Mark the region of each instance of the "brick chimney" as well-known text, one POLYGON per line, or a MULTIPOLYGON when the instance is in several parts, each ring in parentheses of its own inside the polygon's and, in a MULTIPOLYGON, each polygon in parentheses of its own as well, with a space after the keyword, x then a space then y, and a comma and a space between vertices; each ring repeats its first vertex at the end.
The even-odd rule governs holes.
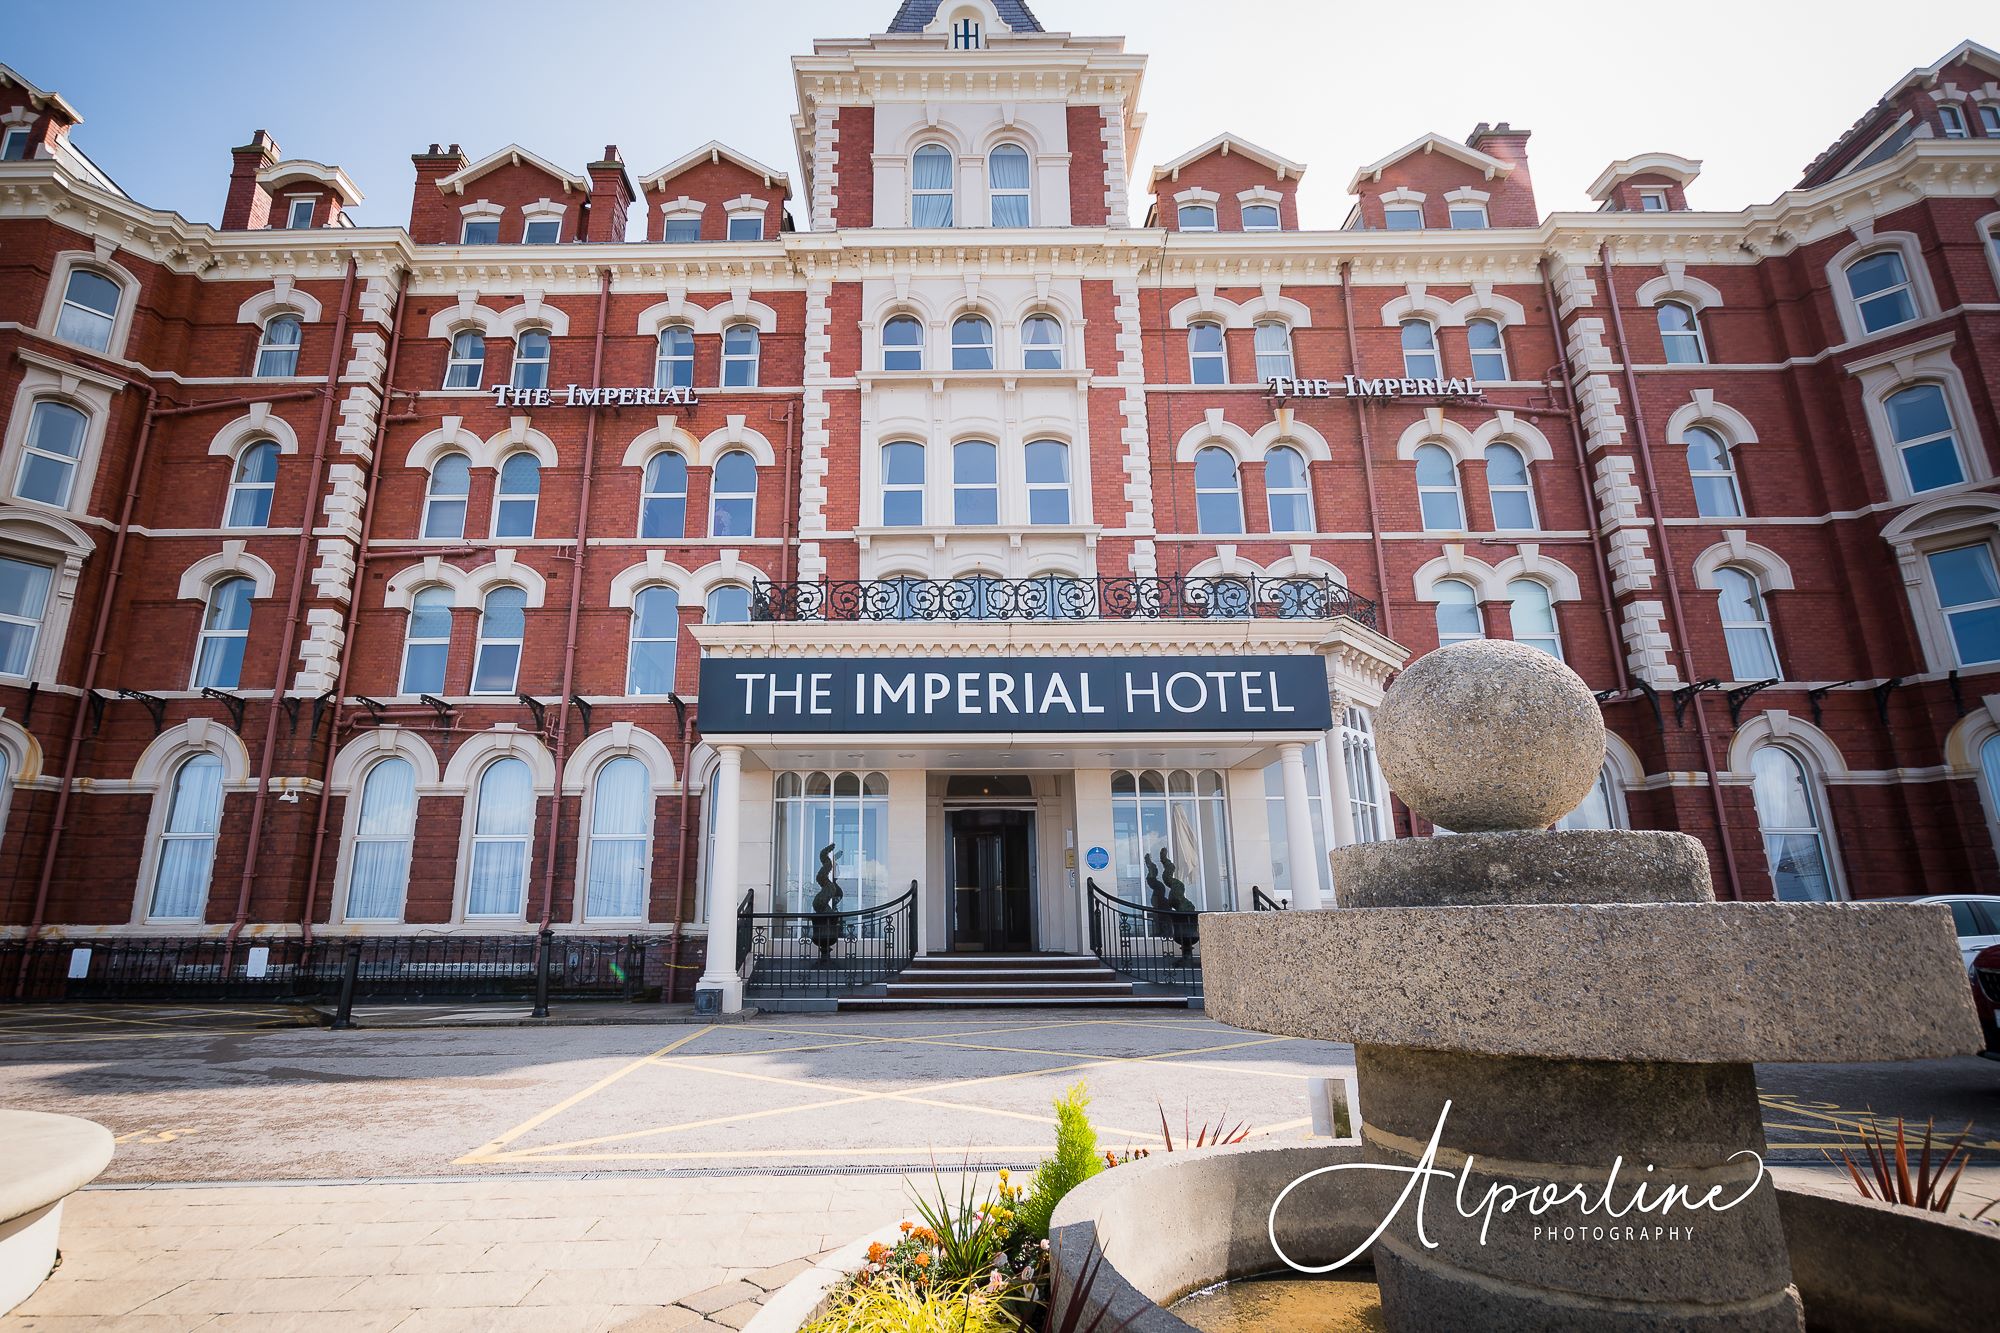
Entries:
POLYGON ((221 225, 222 230, 260 229, 268 226, 271 203, 270 195, 257 180, 258 172, 280 160, 278 143, 264 130, 258 129, 246 145, 232 149, 233 165, 221 225))
POLYGON ((636 192, 626 171, 616 145, 607 145, 602 160, 590 163, 587 168, 591 191, 584 218, 583 239, 592 242, 620 242, 625 239, 629 207, 636 198, 636 192))
POLYGON ((1466 141, 1469 146, 1490 156, 1513 164, 1514 170, 1502 180, 1496 179, 1492 187, 1494 197, 1489 209, 1491 224, 1496 227, 1537 225, 1540 219, 1535 200, 1526 146, 1532 131, 1513 128, 1507 121, 1494 124, 1480 122, 1466 141))
POLYGON ((412 160, 416 170, 416 182, 412 198, 409 232, 413 242, 420 244, 443 244, 458 243, 461 233, 461 216, 456 205, 436 187, 437 181, 458 171, 470 163, 457 143, 442 149, 438 143, 431 143, 425 152, 414 154, 412 160))

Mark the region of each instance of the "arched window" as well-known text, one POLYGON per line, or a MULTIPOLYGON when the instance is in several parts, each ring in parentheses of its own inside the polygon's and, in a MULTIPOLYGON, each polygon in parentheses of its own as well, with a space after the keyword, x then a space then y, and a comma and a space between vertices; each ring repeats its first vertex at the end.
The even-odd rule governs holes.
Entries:
POLYGON ((505 756, 488 765, 480 777, 475 807, 465 917, 518 918, 523 915, 535 806, 532 774, 525 760, 505 756))
POLYGON ((820 848, 833 842, 838 857, 839 879, 851 896, 841 904, 844 911, 877 905, 888 897, 889 802, 886 776, 879 772, 781 772, 774 784, 776 876, 772 894, 781 911, 807 912, 816 890, 820 848))
POLYGON ((1510 581, 1506 587, 1510 603, 1510 629, 1514 641, 1541 650, 1561 660, 1563 655, 1557 620, 1549 588, 1537 580, 1523 578, 1510 581))
POLYGON ((1837 896, 1834 889, 1819 796, 1802 762, 1787 750, 1768 745, 1759 748, 1751 758, 1754 801, 1776 898, 1782 901, 1830 901, 1837 896))
POLYGON ((748 623, 750 619, 750 592, 748 588, 738 584, 725 584, 716 587, 710 591, 706 600, 704 621, 710 624, 725 624, 748 623))
POLYGON ((1215 208, 1210 204, 1192 203, 1177 206, 1178 230, 1192 232, 1213 232, 1217 230, 1217 217, 1215 208))
POLYGON ((1688 453, 1687 458, 1698 514, 1707 517, 1739 517, 1743 512, 1741 497, 1730 451, 1718 434, 1704 427, 1694 426, 1685 431, 1688 453))
POLYGON ((760 366, 760 335, 756 325, 740 323, 726 329, 723 334, 722 355, 723 387, 755 387, 759 384, 760 366))
POLYGON ((1510 378, 1502 330, 1497 321, 1485 318, 1474 318, 1467 322, 1468 341, 1471 357, 1473 379, 1484 382, 1502 382, 1510 378))
POLYGON ((483 695, 513 695, 516 691, 525 631, 526 591, 518 586, 502 584, 486 594, 481 613, 471 693, 483 695))
POLYGON ((161 828, 157 870, 147 916, 149 920, 199 921, 203 918, 218 834, 223 800, 223 763, 218 755, 204 752, 188 757, 175 771, 170 783, 166 816, 161 828))
POLYGON ((226 507, 224 526, 231 528, 258 529, 268 525, 272 504, 279 459, 279 446, 270 440, 259 440, 248 445, 240 452, 233 469, 226 507))
POLYGON ((1438 352, 1435 328, 1426 319, 1404 319, 1400 326, 1405 378, 1436 378, 1441 376, 1441 360, 1438 352))
POLYGON ((199 638, 192 689, 211 688, 233 691, 239 685, 251 614, 254 585, 248 577, 233 577, 218 581, 210 589, 199 638))
POLYGON ((947 228, 953 226, 955 183, 955 159, 951 150, 940 144, 927 144, 918 148, 912 157, 911 226, 921 228, 947 228))
POLYGON ((718 537, 732 536, 745 537, 754 535, 758 484, 756 465, 750 454, 742 450, 730 450, 721 455, 713 470, 710 521, 710 535, 718 537))
POLYGON ((283 377, 296 375, 302 335, 301 320, 295 315, 277 315, 264 325, 255 360, 254 375, 260 378, 283 377))
POLYGON ((1689 305, 1674 301, 1662 301, 1656 308, 1656 318, 1666 361, 1670 364, 1701 364, 1707 361, 1705 341, 1697 315, 1689 305))
POLYGON ((2000 661, 2000 584, 1990 543, 1985 541, 1926 554, 1926 563, 1948 628, 1957 664, 1963 668, 2000 661))
POLYGON ((964 315, 956 319, 952 326, 952 369, 962 371, 980 371, 993 369, 995 365, 992 326, 988 320, 978 315, 964 315))
POLYGON ((1291 378, 1294 373, 1294 364, 1289 326, 1281 321, 1268 320, 1258 322, 1254 329, 1257 377, 1260 381, 1275 378, 1291 378))
POLYGON ((1188 325, 1188 344, 1191 382, 1195 384, 1223 384, 1228 382, 1226 354, 1222 326, 1212 321, 1197 321, 1188 325))
POLYGON ((2000 732, 1988 737, 1981 746, 1979 754, 1980 770, 1984 782, 1987 804, 1995 819, 2000 819, 2000 732))
POLYGON ((435 461, 430 474, 423 518, 422 537, 456 539, 463 538, 469 489, 469 460, 463 453, 447 453, 435 461))
POLYGON ((1880 251, 1849 263, 1844 271, 1849 291, 1865 333, 1875 333, 1915 320, 1919 314, 1902 253, 1893 249, 1880 251))
POLYGON ((1625 827, 1622 793, 1608 763, 1602 767, 1590 793, 1578 807, 1558 820, 1554 827, 1565 830, 1615 829, 1625 827))
POLYGON ((453 593, 444 586, 432 586, 420 590, 412 597, 406 631, 400 693, 407 695, 440 695, 444 692, 452 626, 453 593))
POLYGON ((670 325, 660 330, 656 355, 655 386, 662 388, 692 388, 694 383, 694 359, 695 339, 693 330, 685 325, 670 325))
POLYGON ((672 587, 654 585, 639 590, 633 601, 629 640, 627 694, 635 696, 665 696, 675 691, 679 624, 679 596, 672 587))
POLYGON ((1029 522, 1035 524, 1066 524, 1071 521, 1069 447, 1061 441, 1041 440, 1027 443, 1025 451, 1029 522))
POLYGON ((1383 796, 1383 781, 1377 760, 1371 717, 1362 709, 1350 707, 1345 710, 1342 728, 1343 749, 1347 772, 1351 812, 1357 842, 1370 842, 1391 838, 1393 831, 1389 826, 1388 812, 1383 796))
POLYGON ((922 526, 925 516, 925 448, 920 442, 900 441, 884 445, 882 449, 882 521, 885 526, 922 526))
POLYGON ((597 771, 592 798, 591 830, 588 847, 584 913, 586 920, 636 921, 644 916, 648 880, 650 839, 654 810, 650 777, 644 764, 633 756, 623 755, 608 760, 597 771))
POLYGON ((417 802, 414 766, 401 756, 388 756, 370 767, 363 782, 356 824, 344 917, 348 920, 396 921, 402 919, 410 869, 417 802))
POLYGON ((1487 485, 1496 530, 1511 531, 1534 530, 1538 525, 1526 462, 1519 450, 1506 443, 1496 443, 1488 446, 1484 452, 1487 485))
POLYGON ((1280 214, 1277 206, 1270 204, 1246 204, 1241 207, 1242 228, 1245 232, 1278 231, 1281 227, 1280 214))
POLYGON ((1240 533, 1245 530, 1238 468, 1235 458, 1225 449, 1215 446, 1206 446, 1197 451, 1194 461, 1194 480, 1197 510, 1197 530, 1202 533, 1240 533))
POLYGON ((999 523, 998 502, 997 451, 995 444, 983 441, 964 441, 953 445, 953 521, 960 525, 990 525, 999 523))
POLYGON ((1438 444, 1422 444, 1414 452, 1421 517, 1425 531, 1456 531, 1466 529, 1464 508, 1455 464, 1448 450, 1438 444))
POLYGON ((1265 483, 1270 531, 1275 533, 1310 532, 1314 526, 1307 466, 1303 455, 1293 447, 1280 445, 1271 449, 1265 457, 1265 483))
POLYGON ((1436 626, 1440 648, 1461 641, 1485 638, 1485 632, 1476 593, 1471 585, 1457 578, 1438 581, 1434 588, 1436 599, 1436 626))
POLYGON ((1723 566, 1715 571, 1719 608, 1733 678, 1739 681, 1758 681, 1781 678, 1768 609, 1758 580, 1752 573, 1732 566, 1723 566))
POLYGON ((883 368, 888 371, 919 370, 923 368, 924 329, 919 320, 910 315, 897 315, 888 320, 883 327, 883 368))
POLYGON ((1245 580, 1233 577, 1222 577, 1208 580, 1206 585, 1207 601, 1206 616, 1210 618, 1227 619, 1251 618, 1255 605, 1250 588, 1245 580))
POLYGON ((1046 313, 1036 313, 1027 317, 1022 323, 1023 368, 1027 370, 1062 370, 1064 363, 1064 333, 1061 321, 1046 313))
POLYGON ((1949 404, 1940 385, 1924 382, 1901 390, 1885 398, 1884 405, 1911 492, 1921 492, 1963 482, 1966 475, 1949 404))
POLYGON ((1026 227, 1031 226, 1029 154, 1017 145, 1003 145, 994 149, 989 156, 989 188, 991 203, 991 225, 998 227, 1026 227))
POLYGON ((534 536, 539 497, 541 465, 536 455, 518 450, 504 460, 499 472, 495 513, 492 534, 496 538, 530 538, 534 536))
POLYGON ((12 488, 15 497, 64 509, 70 504, 84 446, 87 419, 81 411, 64 403, 42 398, 33 404, 27 436, 12 488))
POLYGON ((35 667, 35 651, 54 578, 54 570, 47 565, 0 555, 0 676, 28 678, 35 667))
POLYGON ((443 385, 443 389, 478 389, 482 386, 485 354, 485 338, 478 330, 461 330, 453 335, 448 356, 447 372, 443 385))
POLYGON ((121 294, 119 285, 100 273, 77 267, 69 275, 58 315, 56 337, 96 352, 107 352, 113 335, 121 294))
POLYGON ((512 386, 516 389, 540 389, 547 388, 551 353, 551 338, 545 330, 531 329, 522 332, 517 338, 512 373, 512 386))
POLYGON ((1235 899, 1229 872, 1228 813, 1221 773, 1211 770, 1114 771, 1112 782, 1115 892, 1126 901, 1150 903, 1152 896, 1146 875, 1146 860, 1150 858, 1157 870, 1163 850, 1169 856, 1189 898, 1199 910, 1233 910, 1235 899))
POLYGON ((639 536, 645 538, 679 539, 685 536, 688 473, 686 460, 679 454, 671 451, 661 451, 648 460, 643 475, 639 536))

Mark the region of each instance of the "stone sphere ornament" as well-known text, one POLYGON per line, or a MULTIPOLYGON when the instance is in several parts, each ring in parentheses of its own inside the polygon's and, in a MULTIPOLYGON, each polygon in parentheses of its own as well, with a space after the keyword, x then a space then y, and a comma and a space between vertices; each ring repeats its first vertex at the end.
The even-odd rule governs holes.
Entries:
POLYGON ((1552 655, 1517 643, 1483 639, 1460 642, 1427 654, 1400 672, 1374 718, 1379 762, 1391 788, 1410 808, 1439 827, 1462 833, 1545 828, 1580 805, 1596 784, 1605 756, 1604 726, 1597 700, 1579 676, 1552 655))

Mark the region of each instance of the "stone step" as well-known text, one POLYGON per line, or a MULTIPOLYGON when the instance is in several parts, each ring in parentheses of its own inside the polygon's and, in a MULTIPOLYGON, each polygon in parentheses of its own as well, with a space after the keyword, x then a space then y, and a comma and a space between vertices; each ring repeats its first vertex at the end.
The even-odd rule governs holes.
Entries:
POLYGON ((885 989, 890 997, 945 997, 958 996, 973 998, 1026 996, 1075 997, 1108 996, 1133 993, 1132 983, 1119 981, 1059 982, 1033 981, 933 982, 900 980, 889 982, 885 989))
POLYGON ((1108 1009, 1163 1009, 1186 1010, 1189 1006, 1186 997, 1172 996, 1107 995, 1091 997, 1050 998, 1045 996, 1001 997, 937 997, 855 996, 841 997, 837 1002, 839 1011, 868 1010, 911 1010, 985 1008, 1021 1008, 1030 1007, 1108 1009))

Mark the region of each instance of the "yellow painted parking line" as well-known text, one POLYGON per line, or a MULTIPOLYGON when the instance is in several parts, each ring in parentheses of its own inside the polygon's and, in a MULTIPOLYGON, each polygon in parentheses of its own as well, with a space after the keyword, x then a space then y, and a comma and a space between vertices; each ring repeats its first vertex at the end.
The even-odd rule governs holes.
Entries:
POLYGON ((522 1122, 459 1160, 462 1164, 499 1149, 557 1115, 645 1066, 650 1062, 714 1030, 713 1025, 708 1025, 688 1034, 649 1054, 638 1058, 580 1091, 522 1122))
POLYGON ((90 1036, 54 1037, 38 1040, 22 1039, 0 1036, 0 1047, 25 1047, 93 1043, 139 1041, 169 1041, 217 1035, 249 1035, 259 1030, 238 1028, 182 1029, 177 1028, 170 1031, 106 1033, 90 1036))
MULTIPOLYGON (((488 1160, 555 1162, 742 1160, 754 1158, 890 1157, 907 1156, 918 1159, 928 1159, 934 1167, 950 1170, 950 1164, 938 1162, 935 1145, 920 1145, 915 1147, 845 1148, 806 1149, 799 1148, 630 1153, 588 1153, 541 1156, 509 1156, 488 1160)), ((1046 1155, 1049 1144, 1032 1145, 967 1145, 967 1154, 1021 1154, 1046 1155)))

